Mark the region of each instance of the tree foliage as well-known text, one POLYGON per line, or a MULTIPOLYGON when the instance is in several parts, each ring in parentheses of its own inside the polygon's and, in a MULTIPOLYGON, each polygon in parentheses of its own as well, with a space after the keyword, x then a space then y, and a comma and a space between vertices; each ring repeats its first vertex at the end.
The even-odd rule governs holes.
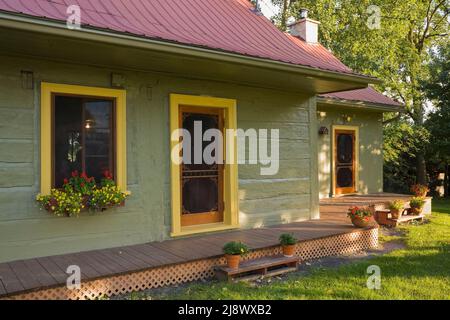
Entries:
POLYGON ((443 183, 437 179, 440 172, 446 173, 447 179, 444 180, 444 188, 446 196, 450 194, 448 179, 450 162, 450 84, 449 80, 450 70, 450 45, 448 44, 435 50, 432 56, 432 61, 429 67, 431 76, 430 81, 424 83, 423 86, 428 98, 437 107, 428 117, 424 125, 430 133, 430 143, 427 149, 427 157, 428 161, 427 166, 433 187, 443 183))
MULTIPOLYGON (((433 49, 448 43, 450 0, 299 0, 290 1, 285 14, 281 13, 275 19, 292 16, 298 18, 299 8, 308 8, 310 18, 320 21, 319 35, 321 43, 335 54, 338 58, 355 71, 375 76, 384 81, 377 88, 405 105, 406 113, 386 116, 391 125, 386 128, 385 142, 389 145, 393 130, 398 129, 400 133, 404 132, 405 124, 409 124, 420 136, 425 129, 425 121, 427 98, 423 84, 431 81, 432 75, 428 66, 432 58, 433 49), (374 26, 373 21, 380 18, 379 28, 374 26), (379 13, 373 10, 374 6, 379 9, 379 13)), ((426 140, 409 151, 414 161, 416 180, 421 183, 426 183, 425 151, 428 144, 426 140)), ((393 158, 387 155, 387 166, 393 158)), ((280 5, 280 0, 274 0, 275 5, 280 5)), ((285 25, 278 21, 279 26, 285 25)))

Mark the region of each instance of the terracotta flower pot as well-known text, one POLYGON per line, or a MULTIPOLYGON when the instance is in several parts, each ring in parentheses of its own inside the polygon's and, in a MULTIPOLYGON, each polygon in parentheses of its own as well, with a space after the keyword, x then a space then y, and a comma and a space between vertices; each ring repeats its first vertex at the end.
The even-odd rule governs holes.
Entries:
POLYGON ((282 247, 283 255, 286 257, 293 257, 295 252, 295 245, 285 245, 283 246, 282 247))
POLYGON ((367 217, 362 219, 358 217, 354 217, 351 219, 354 226, 360 228, 364 228, 369 226, 373 224, 374 220, 373 216, 371 217, 367 217))
POLYGON ((232 269, 238 269, 240 261, 240 255, 226 255, 227 263, 228 267, 232 269))
POLYGON ((393 219, 399 219, 401 216, 401 211, 398 209, 391 209, 392 220, 393 219))

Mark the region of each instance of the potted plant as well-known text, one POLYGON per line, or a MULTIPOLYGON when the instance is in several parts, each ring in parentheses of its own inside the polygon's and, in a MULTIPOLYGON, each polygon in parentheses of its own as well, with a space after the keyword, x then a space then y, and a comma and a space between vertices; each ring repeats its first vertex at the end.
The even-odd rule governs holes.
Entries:
POLYGON ((355 207, 357 206, 349 208, 349 210, 347 215, 351 220, 352 222, 355 227, 364 228, 374 223, 373 214, 374 216, 372 208, 368 207, 355 207))
POLYGON ((242 256, 243 256, 249 252, 249 248, 244 243, 240 242, 233 241, 225 244, 223 248, 223 252, 225 253, 228 267, 232 269, 238 269, 241 257, 242 256))
POLYGON ((283 255, 286 257, 294 257, 295 247, 297 240, 293 235, 294 234, 289 234, 285 233, 287 234, 281 234, 279 238, 280 244, 282 245, 283 255))
POLYGON ((97 211, 97 212, 106 210, 106 209, 123 205, 128 195, 120 190, 113 180, 112 175, 108 172, 104 172, 104 177, 100 184, 96 184, 95 179, 77 171, 73 171, 70 178, 64 179, 64 183, 62 189, 52 189, 50 195, 37 195, 36 199, 41 208, 57 216, 78 216, 81 211, 88 210, 97 211))
POLYGON ((403 209, 404 209, 404 201, 400 200, 395 200, 389 203, 389 208, 391 212, 392 218, 393 219, 398 219, 401 217, 403 209))
POLYGON ((429 192, 429 188, 426 185, 416 184, 411 187, 411 192, 417 197, 426 197, 428 192, 429 192))
POLYGON ((411 213, 414 215, 420 215, 422 212, 423 208, 425 204, 425 201, 423 197, 413 197, 410 201, 411 213))

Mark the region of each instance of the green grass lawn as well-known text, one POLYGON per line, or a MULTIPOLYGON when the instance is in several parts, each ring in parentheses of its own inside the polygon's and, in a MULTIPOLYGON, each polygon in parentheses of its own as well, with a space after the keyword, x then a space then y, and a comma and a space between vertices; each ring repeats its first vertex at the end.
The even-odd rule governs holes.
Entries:
POLYGON ((434 213, 429 223, 402 227, 404 234, 401 239, 405 242, 406 247, 386 254, 337 267, 324 269, 317 268, 307 275, 293 274, 280 280, 275 280, 268 284, 261 285, 256 288, 254 284, 243 283, 231 284, 215 282, 191 285, 175 292, 177 293, 153 298, 176 299, 322 299, 450 299, 450 201, 435 201, 433 209, 434 213), (371 265, 378 265, 381 269, 381 290, 371 290, 367 288, 366 283, 368 275, 366 268, 371 265))

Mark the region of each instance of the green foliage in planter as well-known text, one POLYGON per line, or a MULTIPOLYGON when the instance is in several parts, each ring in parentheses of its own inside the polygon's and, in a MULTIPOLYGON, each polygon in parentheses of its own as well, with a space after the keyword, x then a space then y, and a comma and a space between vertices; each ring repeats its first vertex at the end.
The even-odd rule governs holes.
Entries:
POLYGON ((249 248, 244 243, 240 242, 233 241, 225 244, 223 248, 223 252, 228 255, 240 255, 242 256, 248 253, 249 252, 249 248))
POLYGON ((83 198, 82 194, 77 192, 71 188, 67 187, 62 190, 52 189, 50 195, 38 195, 36 199, 42 208, 58 216, 74 216, 78 215, 85 206, 83 203, 83 198))
POLYGON ((64 185, 62 189, 52 189, 51 195, 38 195, 36 199, 42 209, 59 216, 77 216, 84 209, 88 209, 96 211, 102 211, 110 207, 117 206, 123 204, 128 195, 122 192, 112 179, 110 173, 106 171, 102 180, 98 187, 93 177, 88 177, 84 172, 80 175, 77 171, 73 171, 70 179, 64 179, 64 185))
POLYGON ((389 203, 389 209, 392 210, 400 210, 404 208, 404 203, 405 205, 404 201, 400 200, 395 200, 389 203))
POLYGON ((413 197, 410 201, 410 207, 415 208, 419 208, 419 209, 424 207, 425 203, 425 202, 424 198, 420 197, 413 197))
POLYGON ((372 210, 368 207, 356 207, 356 206, 350 208, 347 214, 348 217, 352 219, 354 218, 367 219, 373 216, 373 214, 372 210))
POLYGON ((290 234, 284 233, 286 234, 281 234, 279 238, 280 244, 283 246, 294 245, 297 243, 297 239, 292 235, 294 234, 290 234))
POLYGON ((109 185, 94 189, 91 197, 89 201, 89 207, 94 210, 99 211, 104 210, 109 207, 121 205, 125 200, 126 196, 117 186, 113 185, 109 185))

